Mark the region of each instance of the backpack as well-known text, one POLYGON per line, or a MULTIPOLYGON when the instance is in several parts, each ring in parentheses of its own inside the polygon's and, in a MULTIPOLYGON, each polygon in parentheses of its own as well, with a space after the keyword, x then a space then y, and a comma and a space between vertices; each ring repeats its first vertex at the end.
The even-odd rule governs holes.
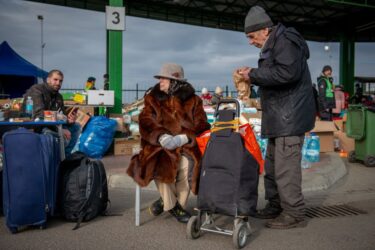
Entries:
POLYGON ((72 229, 74 230, 79 229, 81 221, 88 221, 100 215, 104 215, 106 211, 109 200, 108 197, 108 190, 106 174, 103 164, 100 160, 91 160, 84 154, 80 152, 76 152, 62 162, 60 166, 61 175, 60 175, 59 206, 62 214, 67 220, 77 222, 76 226, 72 229))

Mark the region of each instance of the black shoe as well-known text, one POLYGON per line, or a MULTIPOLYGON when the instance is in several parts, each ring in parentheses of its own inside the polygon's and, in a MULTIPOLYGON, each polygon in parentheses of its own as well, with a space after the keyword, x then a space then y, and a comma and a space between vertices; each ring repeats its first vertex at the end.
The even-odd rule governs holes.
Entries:
POLYGON ((258 210, 256 214, 254 216, 255 218, 266 219, 273 219, 277 217, 281 214, 282 210, 282 208, 281 207, 276 205, 271 205, 269 202, 264 209, 258 210))
POLYGON ((176 205, 173 209, 169 210, 169 213, 176 218, 179 222, 183 223, 187 223, 189 220, 191 216, 188 212, 181 207, 179 203, 176 203, 176 205))
POLYGON ((282 213, 276 218, 266 223, 266 227, 274 229, 288 229, 296 227, 300 225, 300 223, 304 221, 304 219, 300 218, 296 218, 287 214, 282 213))
POLYGON ((164 207, 164 204, 162 198, 160 198, 152 204, 149 208, 150 213, 155 216, 156 216, 160 215, 163 211, 164 207))

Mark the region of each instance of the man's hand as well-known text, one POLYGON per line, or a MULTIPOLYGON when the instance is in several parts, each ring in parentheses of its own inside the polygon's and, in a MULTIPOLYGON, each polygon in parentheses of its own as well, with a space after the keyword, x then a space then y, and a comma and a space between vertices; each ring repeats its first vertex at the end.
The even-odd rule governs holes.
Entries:
POLYGON ((77 117, 77 113, 75 112, 69 114, 68 115, 67 119, 69 124, 72 123, 74 123, 76 121, 77 117))
POLYGON ((160 136, 158 140, 162 147, 169 150, 173 150, 177 148, 178 146, 175 142, 173 136, 168 134, 164 134, 160 136))
POLYGON ((243 77, 246 81, 249 80, 249 74, 251 70, 251 68, 249 67, 243 67, 238 69, 238 73, 243 76, 243 77))
POLYGON ((65 129, 63 129, 63 132, 64 138, 68 140, 68 142, 71 138, 71 134, 69 130, 65 129))
POLYGON ((173 139, 174 141, 178 148, 179 147, 180 147, 188 143, 189 141, 189 140, 186 134, 180 134, 173 137, 173 139))

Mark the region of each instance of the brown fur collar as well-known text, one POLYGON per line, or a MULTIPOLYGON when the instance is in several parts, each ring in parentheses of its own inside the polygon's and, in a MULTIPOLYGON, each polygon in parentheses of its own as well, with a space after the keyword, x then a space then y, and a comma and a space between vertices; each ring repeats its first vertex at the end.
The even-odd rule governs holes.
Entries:
MULTIPOLYGON (((183 102, 189 99, 195 94, 195 90, 192 86, 191 84, 186 82, 187 83, 180 83, 180 87, 177 89, 173 95, 180 99, 183 102)), ((160 85, 158 82, 153 88, 150 93, 150 95, 154 96, 157 100, 162 101, 168 99, 168 98, 170 95, 160 90, 160 85)))

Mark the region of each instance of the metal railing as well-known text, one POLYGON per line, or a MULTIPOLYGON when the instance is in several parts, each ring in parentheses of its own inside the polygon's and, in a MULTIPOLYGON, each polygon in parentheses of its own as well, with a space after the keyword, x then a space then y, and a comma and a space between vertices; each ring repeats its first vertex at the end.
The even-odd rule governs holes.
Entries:
MULTIPOLYGON (((135 84, 135 88, 130 88, 122 89, 122 97, 123 103, 131 103, 143 97, 146 92, 149 89, 145 89, 143 86, 141 89, 139 84, 135 84)), ((236 97, 237 95, 237 90, 231 90, 227 84, 224 89, 224 94, 223 92, 224 97, 229 97, 227 96, 236 97)), ((65 88, 60 90, 60 92, 64 93, 69 92, 82 92, 85 90, 81 88, 65 88)), ((196 94, 199 95, 201 94, 201 90, 196 90, 196 94)), ((210 93, 213 94, 215 90, 209 90, 210 93)))

